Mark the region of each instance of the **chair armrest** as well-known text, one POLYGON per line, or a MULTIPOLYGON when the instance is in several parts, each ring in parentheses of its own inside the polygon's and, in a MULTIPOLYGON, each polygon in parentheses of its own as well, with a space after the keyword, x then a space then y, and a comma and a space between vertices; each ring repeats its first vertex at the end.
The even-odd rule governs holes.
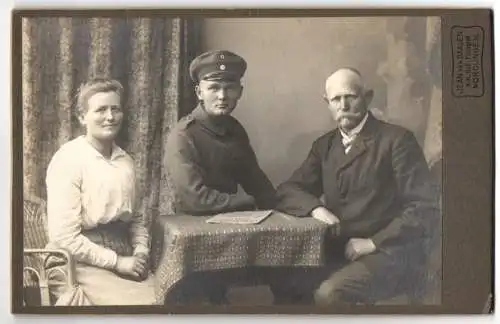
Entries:
POLYGON ((68 285, 71 286, 75 285, 75 267, 74 260, 67 250, 62 249, 32 248, 27 248, 23 250, 23 256, 33 256, 37 257, 41 262, 41 266, 40 273, 35 269, 31 267, 24 267, 22 271, 34 271, 38 275, 40 279, 46 279, 48 274, 47 272, 57 270, 53 269, 47 270, 48 263, 50 256, 62 258, 67 266, 67 271, 66 276, 68 285))
MULTIPOLYGON (((25 248, 23 251, 24 262, 23 269, 23 278, 26 273, 34 274, 37 278, 40 296, 40 302, 42 306, 51 306, 49 287, 49 276, 52 271, 59 271, 66 277, 67 285, 68 287, 72 287, 76 284, 75 277, 75 265, 72 257, 66 250, 62 249, 32 248, 25 248), (66 272, 59 267, 50 268, 49 261, 51 257, 57 258, 61 265, 66 265, 66 272)), ((25 277, 28 283, 34 279, 25 277)))

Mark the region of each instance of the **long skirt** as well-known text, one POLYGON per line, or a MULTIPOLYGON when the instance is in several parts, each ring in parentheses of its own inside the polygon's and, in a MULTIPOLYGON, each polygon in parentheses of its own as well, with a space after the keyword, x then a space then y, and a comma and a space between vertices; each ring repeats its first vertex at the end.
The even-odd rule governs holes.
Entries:
MULTIPOLYGON (((78 262, 75 265, 75 277, 76 285, 72 287, 68 286, 65 276, 59 271, 51 271, 49 278, 50 291, 56 305, 69 305, 73 306, 98 305, 111 305, 115 306, 126 305, 152 305, 155 303, 154 286, 154 275, 150 273, 145 281, 137 281, 125 278, 117 273, 113 271, 78 262)), ((132 255, 132 248, 129 242, 128 235, 128 224, 118 221, 89 230, 82 233, 93 242, 100 245, 113 250, 120 256, 128 256, 132 255)), ((55 259, 53 268, 62 268, 63 266, 55 259)))

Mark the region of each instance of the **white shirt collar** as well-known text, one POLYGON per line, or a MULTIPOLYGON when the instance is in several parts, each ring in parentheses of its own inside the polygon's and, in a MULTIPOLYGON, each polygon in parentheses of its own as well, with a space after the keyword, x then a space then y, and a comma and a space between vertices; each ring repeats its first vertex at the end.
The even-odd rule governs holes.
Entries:
POLYGON ((367 113, 366 113, 363 119, 357 126, 347 133, 346 133, 341 129, 339 128, 340 131, 343 138, 350 138, 354 137, 360 133, 366 123, 369 114, 367 113))
MULTIPOLYGON (((111 161, 118 158, 126 155, 124 150, 120 148, 117 144, 113 142, 112 155, 110 158, 111 161)), ((103 158, 104 160, 104 156, 98 151, 85 139, 85 135, 81 135, 80 138, 81 142, 88 148, 89 148, 91 152, 95 154, 96 157, 103 158)))

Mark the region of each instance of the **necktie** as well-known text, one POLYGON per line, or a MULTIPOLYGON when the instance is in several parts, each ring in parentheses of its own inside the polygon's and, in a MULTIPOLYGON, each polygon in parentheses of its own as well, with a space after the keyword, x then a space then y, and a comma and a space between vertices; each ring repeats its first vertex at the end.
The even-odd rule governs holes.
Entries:
POLYGON ((342 145, 343 143, 345 153, 347 154, 351 148, 352 144, 356 137, 354 134, 353 136, 347 137, 342 137, 342 145))

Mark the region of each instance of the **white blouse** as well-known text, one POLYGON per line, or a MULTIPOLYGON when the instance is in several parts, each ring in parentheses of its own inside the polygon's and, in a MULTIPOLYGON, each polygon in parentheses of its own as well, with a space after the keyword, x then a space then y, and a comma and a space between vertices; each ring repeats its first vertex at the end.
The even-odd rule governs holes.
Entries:
POLYGON ((54 155, 49 164, 46 177, 47 193, 48 232, 50 245, 66 249, 78 261, 104 268, 112 268, 116 265, 117 255, 113 250, 97 245, 81 234, 82 229, 90 229, 102 224, 118 220, 126 221, 131 223, 130 232, 131 242, 135 254, 139 252, 149 254, 149 234, 145 226, 142 215, 134 213, 135 189, 135 174, 133 160, 126 152, 114 144, 111 158, 107 159, 88 142, 83 135, 63 145, 54 155))

